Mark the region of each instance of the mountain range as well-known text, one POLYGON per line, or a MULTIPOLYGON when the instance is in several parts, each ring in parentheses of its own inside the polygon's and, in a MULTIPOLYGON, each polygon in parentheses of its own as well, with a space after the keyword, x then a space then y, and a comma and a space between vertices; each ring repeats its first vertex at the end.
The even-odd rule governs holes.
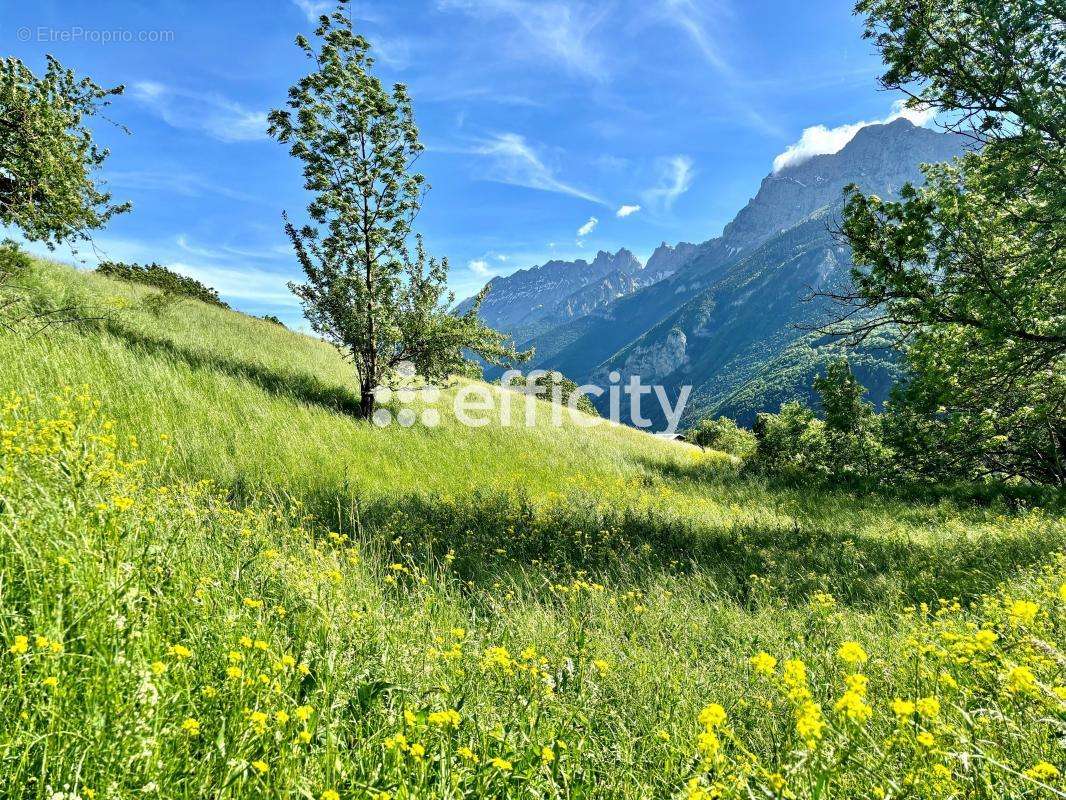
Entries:
MULTIPOLYGON (((964 152, 963 138, 918 127, 903 118, 890 123, 863 127, 839 153, 816 156, 767 175, 756 194, 717 237, 699 244, 661 245, 643 265, 629 250, 598 254, 592 261, 552 262, 491 280, 489 292, 479 312, 487 324, 510 335, 522 350, 533 346, 536 355, 526 368, 556 369, 578 383, 607 384, 610 372, 639 376, 645 384, 663 384, 673 397, 685 385, 694 387, 681 424, 688 425, 707 415, 725 415, 749 425, 760 411, 775 411, 789 399, 811 400, 813 378, 840 349, 840 344, 803 329, 826 319, 833 309, 814 293, 847 283, 852 265, 849 248, 832 234, 842 208, 844 187, 854 182, 865 192, 894 199, 906 183, 921 184, 920 164, 946 161, 964 152)), ((875 343, 847 355, 874 402, 881 405, 899 374, 896 353, 875 343)))

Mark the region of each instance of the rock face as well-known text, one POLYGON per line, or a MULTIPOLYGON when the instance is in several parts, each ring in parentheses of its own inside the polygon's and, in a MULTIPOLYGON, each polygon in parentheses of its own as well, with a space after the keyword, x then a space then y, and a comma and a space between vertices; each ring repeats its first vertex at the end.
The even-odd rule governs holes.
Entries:
MULTIPOLYGON (((491 326, 509 333, 526 328, 541 320, 550 319, 553 324, 588 313, 595 308, 646 284, 639 279, 645 267, 629 250, 622 248, 614 255, 600 250, 592 261, 550 261, 543 265, 521 270, 509 276, 493 278, 489 283, 490 291, 481 307, 480 316, 491 326)), ((462 313, 470 307, 472 300, 468 299, 458 306, 457 311, 462 313)))
MULTIPOLYGON (((627 273, 633 283, 624 283, 622 270, 601 264, 598 275, 567 296, 574 302, 541 307, 536 325, 524 328, 501 325, 521 346, 537 348, 532 367, 558 370, 580 384, 615 371, 664 385, 674 397, 683 385, 694 387, 683 425, 709 414, 727 414, 750 424, 759 410, 775 411, 785 399, 810 399, 812 378, 838 350, 835 344, 803 331, 803 326, 825 320, 831 310, 826 301, 804 302, 813 291, 844 283, 851 273, 850 251, 831 235, 842 206, 844 187, 855 182, 864 192, 895 198, 904 184, 922 182, 921 164, 948 160, 964 151, 962 138, 926 130, 903 120, 863 128, 839 153, 815 157, 765 177, 756 195, 716 239, 699 244, 661 245, 641 271, 627 273)), ((876 403, 884 400, 898 370, 889 353, 874 351, 852 354, 853 365, 876 403)))

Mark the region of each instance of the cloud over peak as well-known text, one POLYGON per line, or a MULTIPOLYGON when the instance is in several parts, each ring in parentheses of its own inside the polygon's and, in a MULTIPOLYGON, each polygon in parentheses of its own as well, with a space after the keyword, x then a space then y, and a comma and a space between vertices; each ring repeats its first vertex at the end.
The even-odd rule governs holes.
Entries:
POLYGON ((886 124, 901 118, 906 119, 919 126, 923 126, 935 118, 935 110, 928 108, 908 108, 903 100, 894 101, 890 114, 883 119, 872 121, 863 121, 830 128, 820 124, 806 128, 798 141, 792 144, 774 159, 773 168, 774 175, 789 167, 797 166, 817 155, 835 154, 844 148, 860 130, 871 125, 886 124))

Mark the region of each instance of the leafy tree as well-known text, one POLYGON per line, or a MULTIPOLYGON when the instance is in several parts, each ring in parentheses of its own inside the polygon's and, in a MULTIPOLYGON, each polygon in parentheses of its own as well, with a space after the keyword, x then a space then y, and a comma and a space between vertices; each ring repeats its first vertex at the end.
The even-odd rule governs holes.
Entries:
POLYGON ((298 227, 285 216, 285 228, 308 280, 291 288, 302 299, 311 327, 341 350, 355 364, 361 392, 360 416, 367 419, 373 412, 375 387, 392 383, 400 362, 411 362, 424 379, 439 383, 455 372, 474 369, 464 350, 496 365, 520 355, 505 346, 505 337, 481 324, 476 315, 484 292, 469 312, 460 316, 447 312, 455 297, 447 292, 448 261, 427 257, 421 240, 410 250, 412 226, 426 188, 424 177, 413 170, 422 149, 409 95, 402 83, 388 91, 372 73, 373 62, 368 41, 354 32, 342 1, 337 12, 322 16, 314 34, 320 40, 317 49, 302 34, 295 41, 315 68, 289 90, 288 108, 270 112, 269 131, 303 163, 304 187, 314 195, 307 209, 310 223, 298 227))
POLYGON ((897 203, 849 189, 842 228, 854 256, 853 290, 835 296, 849 308, 831 329, 857 343, 876 331, 890 327, 907 346, 910 381, 896 394, 898 436, 906 429, 934 439, 954 457, 938 460, 942 468, 957 467, 965 475, 1014 475, 1062 485, 1066 480, 1066 255, 1066 60, 1062 44, 1064 21, 1061 4, 1027 0, 859 0, 857 11, 866 15, 866 35, 880 48, 887 67, 882 84, 911 94, 912 103, 937 109, 946 128, 970 137, 976 149, 953 163, 927 167, 925 188, 905 187, 897 203))
POLYGON ((825 375, 815 377, 814 388, 819 395, 824 416, 825 457, 828 471, 836 477, 850 476, 868 478, 883 472, 888 462, 888 454, 881 442, 880 418, 875 414, 872 404, 863 399, 865 389, 854 375, 847 359, 838 359, 828 364, 825 375))
POLYGON ((104 163, 109 151, 97 147, 85 118, 100 114, 111 96, 122 94, 123 86, 105 90, 87 77, 80 79, 49 55, 44 77, 38 77, 18 59, 11 57, 0 59, 0 223, 19 228, 28 239, 42 241, 52 247, 61 242, 88 238, 89 231, 102 227, 113 215, 129 211, 130 203, 112 204, 110 194, 100 190, 92 174, 104 163))
POLYGON ((731 454, 745 459, 753 454, 757 445, 757 439, 752 432, 740 426, 732 419, 725 417, 703 419, 684 437, 690 442, 702 448, 707 448, 731 454))
POLYGON ((30 258, 13 239, 5 239, 0 244, 0 328, 12 328, 21 315, 19 308, 23 299, 14 290, 14 285, 19 275, 29 269, 32 263, 30 258))
POLYGON ((141 265, 107 261, 100 264, 95 271, 99 274, 116 279, 140 284, 160 289, 165 294, 172 295, 175 301, 179 298, 191 298, 226 309, 231 307, 221 300, 216 290, 191 277, 182 275, 156 263, 141 265))

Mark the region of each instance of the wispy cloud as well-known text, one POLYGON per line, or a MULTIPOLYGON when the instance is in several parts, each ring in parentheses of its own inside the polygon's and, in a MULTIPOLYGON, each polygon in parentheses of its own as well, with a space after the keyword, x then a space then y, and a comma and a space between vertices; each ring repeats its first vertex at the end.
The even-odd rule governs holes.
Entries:
POLYGON ((481 142, 471 149, 459 152, 468 152, 484 157, 489 161, 490 169, 485 178, 498 182, 572 196, 599 204, 606 204, 599 197, 560 179, 522 135, 514 133, 502 133, 481 142))
POLYGON ((635 204, 626 204, 618 208, 615 215, 619 218, 626 218, 640 211, 642 206, 635 204))
POLYGON ((121 189, 168 193, 191 197, 198 197, 207 194, 212 194, 238 201, 273 206, 277 204, 260 195, 256 195, 232 189, 193 173, 162 170, 136 170, 132 171, 109 171, 104 175, 110 187, 121 189))
POLYGON ((204 93, 172 87, 153 81, 139 81, 131 84, 131 96, 156 114, 171 127, 182 129, 197 130, 223 142, 238 142, 265 139, 267 135, 267 112, 250 110, 235 102, 213 93, 204 93))
POLYGON ((860 130, 871 125, 886 124, 901 118, 907 119, 916 125, 923 126, 931 121, 936 116, 936 110, 929 108, 908 108, 903 100, 897 100, 893 105, 891 112, 884 119, 872 121, 863 121, 829 128, 824 125, 817 125, 806 128, 798 141, 792 144, 774 159, 773 170, 775 174, 787 168, 801 164, 815 156, 837 153, 845 147, 860 130))
POLYGON ((665 18, 682 29, 696 46, 705 59, 714 69, 726 74, 732 74, 732 69, 725 57, 717 37, 713 31, 715 27, 720 27, 721 20, 730 14, 729 6, 717 0, 660 0, 660 8, 665 18))
POLYGON ((316 22, 320 16, 329 12, 339 4, 331 0, 292 0, 293 4, 303 13, 310 22, 316 22))
POLYGON ((599 222, 598 218, 594 217, 589 217, 589 220, 578 229, 577 234, 578 237, 586 237, 596 228, 599 222))
POLYGON ((693 161, 686 155, 677 155, 660 161, 660 176, 657 185, 645 191, 642 196, 646 205, 656 211, 661 212, 669 211, 673 206, 676 200, 690 188, 694 175, 693 161))
POLYGON ((584 3, 571 0, 438 0, 438 8, 445 10, 457 10, 480 19, 500 19, 510 26, 511 33, 521 40, 521 46, 511 48, 512 52, 525 53, 531 58, 548 58, 571 73, 598 80, 607 78, 607 60, 593 41, 593 33, 606 14, 602 4, 584 3))

